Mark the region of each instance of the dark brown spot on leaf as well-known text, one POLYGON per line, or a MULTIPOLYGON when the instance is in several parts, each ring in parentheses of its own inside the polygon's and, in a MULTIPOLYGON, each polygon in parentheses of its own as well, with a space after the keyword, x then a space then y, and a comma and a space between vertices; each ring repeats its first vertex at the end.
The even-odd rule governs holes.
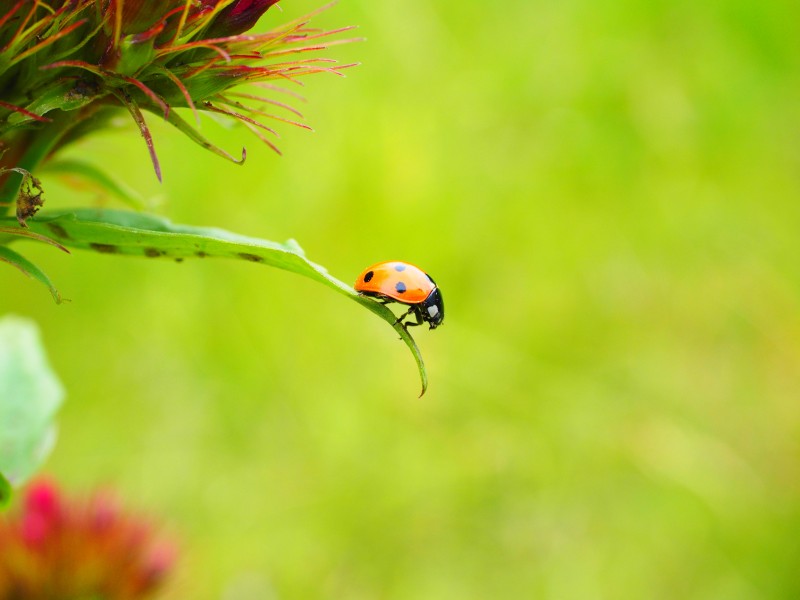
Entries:
POLYGON ((200 258, 204 258, 208 255, 205 252, 201 251, 197 251, 196 253, 195 251, 195 256, 199 257, 200 258))
POLYGON ((47 223, 48 229, 57 237, 64 239, 70 239, 70 237, 66 230, 60 225, 56 223, 47 223))
POLYGON ((248 253, 239 253, 238 256, 243 259, 246 260, 254 262, 263 262, 264 259, 260 256, 248 253))
POLYGON ((100 252, 100 253, 115 254, 119 252, 119 248, 117 246, 109 244, 94 243, 90 243, 90 247, 94 250, 100 252))
POLYGON ((150 257, 158 257, 162 256, 163 252, 162 251, 155 248, 145 248, 144 251, 145 256, 150 257))

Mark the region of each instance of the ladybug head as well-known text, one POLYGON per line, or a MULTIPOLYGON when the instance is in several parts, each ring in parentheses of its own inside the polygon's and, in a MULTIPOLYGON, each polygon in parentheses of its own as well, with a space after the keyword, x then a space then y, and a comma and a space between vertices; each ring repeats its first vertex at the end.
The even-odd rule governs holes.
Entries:
POLYGON ((444 308, 442 296, 438 287, 436 287, 420 306, 420 312, 423 320, 429 324, 431 330, 442 324, 444 317, 444 308))

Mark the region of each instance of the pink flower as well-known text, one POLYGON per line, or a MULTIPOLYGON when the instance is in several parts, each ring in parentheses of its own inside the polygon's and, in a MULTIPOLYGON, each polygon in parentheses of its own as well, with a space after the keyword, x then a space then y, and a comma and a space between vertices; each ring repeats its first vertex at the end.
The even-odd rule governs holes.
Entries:
POLYGON ((115 497, 107 492, 98 492, 86 499, 66 498, 52 481, 41 480, 30 485, 18 511, 0 520, 0 598, 64 600, 93 597, 108 600, 129 600, 149 598, 162 587, 176 560, 175 545, 155 535, 152 526, 144 519, 126 512, 115 497))

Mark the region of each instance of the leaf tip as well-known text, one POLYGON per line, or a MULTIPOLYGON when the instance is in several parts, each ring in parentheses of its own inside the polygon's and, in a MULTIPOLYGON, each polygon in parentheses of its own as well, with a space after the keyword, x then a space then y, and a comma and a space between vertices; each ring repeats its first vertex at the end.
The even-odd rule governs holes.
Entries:
POLYGON ((395 322, 393 326, 400 335, 402 340, 408 347, 416 361, 421 382, 421 391, 418 397, 420 398, 426 393, 428 386, 428 380, 427 373, 421 353, 414 339, 403 324, 395 322))

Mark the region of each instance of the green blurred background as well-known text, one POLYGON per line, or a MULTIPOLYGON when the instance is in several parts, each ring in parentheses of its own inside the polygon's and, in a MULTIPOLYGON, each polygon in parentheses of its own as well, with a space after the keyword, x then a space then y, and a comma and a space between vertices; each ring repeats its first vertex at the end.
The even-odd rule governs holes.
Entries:
MULTIPOLYGON (((29 244, 22 248, 52 276, 71 303, 56 307, 45 290, 12 269, 0 269, 0 311, 32 316, 40 323, 51 361, 70 392, 60 417, 61 437, 46 470, 77 490, 111 483, 131 504, 161 516, 182 543, 182 563, 170 597, 199 599, 342 598, 352 599, 800 598, 800 8, 792 1, 501 2, 344 0, 315 21, 328 28, 356 23, 366 42, 333 48, 326 54, 359 65, 344 79, 324 75, 306 79, 304 111, 316 134, 282 126, 281 159, 240 128, 227 131, 207 121, 203 131, 233 153, 245 143, 250 158, 243 169, 227 163, 150 117, 165 176, 158 186, 143 143, 132 123, 87 140, 70 151, 107 168, 149 197, 162 199, 156 210, 178 222, 217 226, 270 239, 296 238, 313 259, 347 282, 373 261, 400 258, 425 267, 443 289, 448 316, 441 330, 415 332, 429 367, 431 390, 420 400, 413 358, 382 320, 316 283, 255 265, 212 259, 179 263, 79 253, 68 256, 29 244)), ((97 197, 45 178, 50 207, 96 203, 97 197)), ((267 13, 265 27, 307 12, 319 4, 300 0, 267 13)))

